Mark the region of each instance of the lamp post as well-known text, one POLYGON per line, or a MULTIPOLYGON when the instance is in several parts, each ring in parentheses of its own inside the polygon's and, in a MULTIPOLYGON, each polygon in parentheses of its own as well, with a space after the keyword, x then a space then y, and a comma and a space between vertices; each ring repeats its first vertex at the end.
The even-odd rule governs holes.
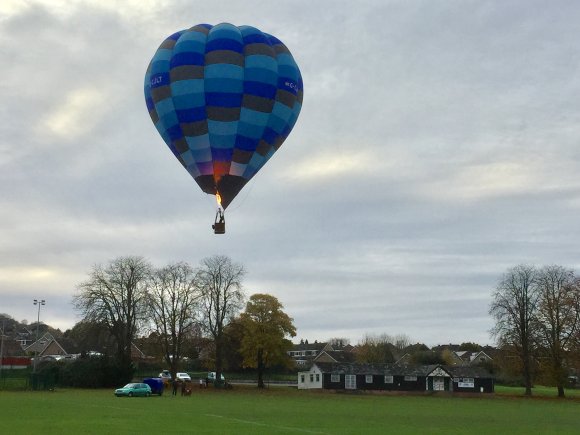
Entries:
POLYGON ((39 328, 39 324, 40 312, 41 306, 45 305, 45 300, 40 300, 34 299, 33 305, 38 306, 37 319, 36 336, 34 365, 33 366, 33 373, 36 373, 36 369, 38 356, 38 350, 39 328))

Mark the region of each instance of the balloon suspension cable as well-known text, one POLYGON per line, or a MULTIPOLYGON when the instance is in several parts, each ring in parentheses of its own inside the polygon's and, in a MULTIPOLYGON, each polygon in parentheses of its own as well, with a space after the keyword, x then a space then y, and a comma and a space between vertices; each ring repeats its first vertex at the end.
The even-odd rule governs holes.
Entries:
POLYGON ((224 210, 220 207, 219 207, 216 212, 215 221, 212 227, 214 230, 214 234, 224 234, 225 232, 225 219, 224 210))

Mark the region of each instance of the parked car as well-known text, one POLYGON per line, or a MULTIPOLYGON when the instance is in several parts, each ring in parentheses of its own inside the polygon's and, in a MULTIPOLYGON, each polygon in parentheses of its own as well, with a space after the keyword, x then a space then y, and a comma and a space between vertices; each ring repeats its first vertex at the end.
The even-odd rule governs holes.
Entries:
POLYGON ((164 370, 157 376, 160 378, 164 381, 171 381, 172 377, 170 371, 168 370, 164 370))
POLYGON ((191 381, 191 378, 188 373, 182 372, 178 373, 176 373, 176 379, 179 381, 191 381))
POLYGON ((115 396, 119 397, 122 396, 126 396, 130 397, 137 396, 145 396, 147 397, 151 395, 151 389, 148 384, 142 383, 129 383, 123 387, 115 390, 115 396))
MULTIPOLYGON (((208 372, 207 378, 207 382, 210 383, 211 383, 215 382, 216 378, 216 372, 208 372)), ((221 374, 220 378, 222 383, 225 382, 225 378, 223 374, 221 374)))
POLYGON ((163 379, 159 378, 147 378, 143 379, 143 383, 147 384, 151 389, 151 393, 153 394, 157 394, 161 396, 163 393, 164 388, 164 384, 163 379))

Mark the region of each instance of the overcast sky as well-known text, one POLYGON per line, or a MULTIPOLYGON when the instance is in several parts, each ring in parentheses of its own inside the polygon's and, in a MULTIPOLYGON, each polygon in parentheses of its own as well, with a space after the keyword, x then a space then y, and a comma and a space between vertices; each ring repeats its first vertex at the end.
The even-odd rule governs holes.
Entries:
POLYGON ((180 260, 196 266, 205 257, 223 253, 246 267, 245 292, 276 295, 295 322, 297 337, 315 341, 341 336, 356 344, 365 334, 402 334, 429 345, 468 341, 491 344, 488 308, 497 279, 510 267, 522 263, 580 268, 580 46, 578 42, 579 1, 327 1, 1 0, 0 15, 0 313, 35 322, 33 299, 46 299, 40 320, 64 330, 79 320, 70 299, 93 266, 126 255, 142 255, 158 267, 180 260), (305 87, 303 109, 292 133, 279 151, 233 201, 226 214, 227 233, 220 237, 211 231, 216 206, 175 159, 152 125, 143 98, 143 79, 148 62, 166 36, 199 23, 251 25, 278 37, 289 47, 302 72, 305 87))

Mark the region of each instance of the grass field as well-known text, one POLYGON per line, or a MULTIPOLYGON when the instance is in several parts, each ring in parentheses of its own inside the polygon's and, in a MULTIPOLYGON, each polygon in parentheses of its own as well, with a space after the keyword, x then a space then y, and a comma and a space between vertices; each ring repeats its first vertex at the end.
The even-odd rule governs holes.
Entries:
MULTIPOLYGON (((509 387, 505 386, 495 385, 495 393, 499 395, 524 396, 525 391, 525 387, 509 387)), ((535 397, 539 397, 552 398, 557 397, 557 389, 554 387, 549 387, 536 385, 532 390, 532 395, 535 397)), ((566 389, 565 394, 567 398, 580 399, 580 389, 566 389)))
POLYGON ((580 401, 575 399, 562 400, 541 398, 527 399, 499 395, 479 397, 459 397, 446 395, 422 396, 355 394, 340 394, 317 391, 303 391, 282 387, 259 391, 254 387, 238 387, 233 390, 195 390, 191 397, 165 395, 161 397, 139 398, 116 398, 111 390, 86 390, 64 389, 53 392, 0 392, 0 432, 8 434, 116 433, 149 433, 153 434, 176 433, 217 434, 492 434, 577 434, 580 426, 580 401))

